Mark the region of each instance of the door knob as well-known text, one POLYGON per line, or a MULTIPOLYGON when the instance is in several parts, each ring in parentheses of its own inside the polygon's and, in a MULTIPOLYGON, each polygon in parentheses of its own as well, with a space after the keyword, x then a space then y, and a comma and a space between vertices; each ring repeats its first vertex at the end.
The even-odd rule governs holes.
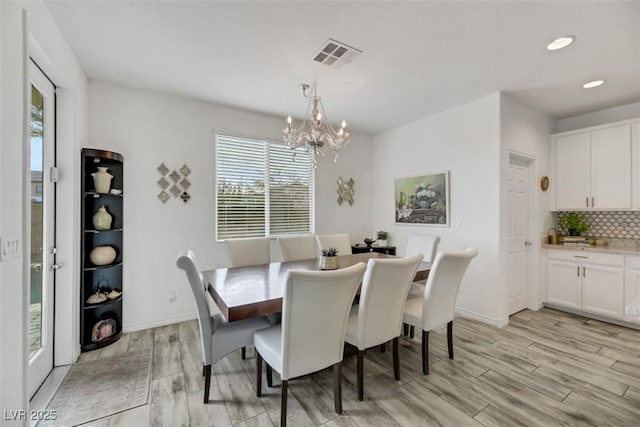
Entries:
POLYGON ((525 246, 531 246, 533 243, 530 241, 527 240, 524 242, 525 246))

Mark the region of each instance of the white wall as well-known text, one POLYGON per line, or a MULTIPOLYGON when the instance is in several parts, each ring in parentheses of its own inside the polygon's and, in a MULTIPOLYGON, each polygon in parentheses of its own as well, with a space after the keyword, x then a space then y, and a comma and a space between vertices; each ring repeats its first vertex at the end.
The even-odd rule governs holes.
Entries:
MULTIPOLYGON (((25 248, 23 231, 26 227, 23 210, 26 197, 24 183, 30 172, 24 167, 23 151, 26 125, 26 94, 27 83, 25 61, 27 49, 36 58, 43 69, 61 89, 58 93, 58 163, 61 168, 62 179, 58 186, 58 210, 60 219, 58 233, 59 262, 65 267, 58 272, 57 297, 65 300, 66 304, 58 308, 56 322, 56 348, 54 364, 68 364, 75 360, 78 344, 77 336, 73 336, 73 326, 77 323, 78 279, 75 249, 78 216, 73 201, 74 175, 79 164, 79 155, 76 149, 86 137, 86 78, 71 50, 42 2, 38 1, 0 2, 2 24, 0 28, 2 57, 0 90, 1 106, 0 186, 1 190, 0 231, 1 236, 14 235, 21 236, 21 246, 25 248), (28 35, 23 24, 23 9, 27 11, 28 35)), ((1 396, 0 409, 26 409, 28 398, 26 390, 27 318, 25 303, 29 280, 23 269, 24 257, 2 262, 0 290, 0 358, 1 396)))
POLYGON ((588 127, 640 117, 640 102, 636 102, 590 113, 568 118, 558 120, 556 127, 553 133, 568 131, 588 127))
MULTIPOLYGON (((2 31, 0 31, 0 140, 2 140, 2 104, 2 92, 3 94, 2 85, 3 51, 2 42, 4 37, 2 31)), ((0 350, 0 384, 4 384, 3 375, 3 351, 0 350)), ((0 263, 0 308, 2 308, 2 283, 3 285, 2 263, 0 263)), ((3 204, 2 197, 0 197, 0 237, 2 234, 2 206, 3 204)), ((3 389, 4 388, 0 387, 0 409, 4 408, 3 389)), ((0 340, 3 336, 3 316, 0 314, 0 340)), ((0 3, 0 28, 3 21, 3 8, 0 3)), ((3 177, 0 168, 0 190, 2 187, 3 177)), ((2 149, 0 145, 0 167, 2 164, 2 149)))
MULTIPOLYGON (((2 3, 2 76, 1 87, 2 109, 1 113, 2 133, 0 179, 2 202, 0 217, 0 231, 3 237, 20 237, 22 247, 25 242, 22 235, 23 225, 23 185, 21 181, 24 176, 22 150, 24 123, 23 116, 24 112, 23 39, 22 12, 11 5, 2 3)), ((2 262, 0 288, 0 317, 2 317, 2 328, 0 332, 0 351, 2 355, 1 376, 2 401, 0 405, 2 409, 26 409, 27 404, 26 387, 26 315, 24 309, 26 297, 23 276, 23 258, 22 256, 2 262)), ((2 421, 4 425, 11 422, 2 421)))
MULTIPOLYGON (((501 219, 501 252, 503 256, 502 263, 505 267, 506 274, 507 206, 507 185, 509 154, 514 153, 531 159, 532 179, 530 186, 533 192, 532 203, 533 217, 531 221, 531 239, 534 245, 529 249, 531 253, 529 296, 529 308, 538 309, 542 301, 544 284, 541 272, 541 243, 546 237, 548 229, 553 226, 553 219, 550 210, 550 191, 544 192, 540 189, 539 181, 542 176, 549 176, 550 144, 550 134, 552 126, 552 120, 547 116, 519 101, 511 95, 502 93, 501 97, 500 112, 501 136, 501 164, 502 178, 501 219)), ((508 299, 508 288, 505 297, 505 305, 508 299)), ((504 275, 505 289, 508 285, 504 275)))
MULTIPOLYGON (((89 86, 90 111, 89 120, 90 147, 112 150, 124 154, 124 259, 123 274, 124 300, 123 326, 125 330, 135 330, 195 317, 192 298, 184 276, 175 266, 175 258, 179 251, 190 248, 197 254, 201 269, 225 266, 224 246, 215 242, 214 182, 215 178, 214 130, 245 136, 281 140, 284 119, 157 92, 139 90, 92 80, 89 86), (186 205, 178 199, 172 199, 164 205, 157 199, 159 174, 156 169, 163 161, 171 170, 187 164, 192 171, 189 179, 193 185, 190 190, 191 199, 186 205), (177 299, 174 304, 168 301, 169 292, 176 292, 177 299)), ((350 145, 341 153, 337 163, 333 163, 333 156, 329 154, 320 162, 316 170, 316 233, 348 231, 355 241, 364 237, 370 230, 369 213, 371 202, 371 157, 369 137, 354 135, 350 145), (356 185, 356 204, 337 206, 336 180, 339 175, 354 178, 356 185)))
POLYGON ((500 95, 496 93, 438 114, 408 124, 373 137, 373 164, 377 166, 373 175, 372 223, 374 228, 389 230, 391 243, 398 246, 398 253, 403 255, 409 233, 424 233, 440 235, 442 239, 441 250, 462 250, 470 246, 476 246, 480 254, 471 264, 462 284, 457 306, 459 312, 496 325, 505 323, 503 302, 504 284, 500 279, 500 261, 499 250, 500 126, 499 121, 500 95), (423 174, 443 170, 450 170, 450 227, 395 225, 394 206, 394 182, 396 178, 423 174))

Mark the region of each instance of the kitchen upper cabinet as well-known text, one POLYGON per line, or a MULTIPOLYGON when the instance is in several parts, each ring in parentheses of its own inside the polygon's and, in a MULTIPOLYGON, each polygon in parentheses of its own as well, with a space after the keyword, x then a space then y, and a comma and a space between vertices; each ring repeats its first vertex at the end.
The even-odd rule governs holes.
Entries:
POLYGON ((631 124, 590 131, 554 137, 552 150, 555 155, 555 210, 593 210, 632 209, 632 141, 631 124))
POLYGON ((587 208, 588 195, 590 192, 590 137, 588 133, 579 134, 566 136, 557 138, 555 143, 556 153, 556 196, 558 209, 581 209, 583 210, 587 208))
POLYGON ((590 207, 594 209, 628 209, 632 208, 631 168, 632 156, 631 133, 631 126, 627 125, 595 131, 590 133, 591 167, 591 202, 590 207))

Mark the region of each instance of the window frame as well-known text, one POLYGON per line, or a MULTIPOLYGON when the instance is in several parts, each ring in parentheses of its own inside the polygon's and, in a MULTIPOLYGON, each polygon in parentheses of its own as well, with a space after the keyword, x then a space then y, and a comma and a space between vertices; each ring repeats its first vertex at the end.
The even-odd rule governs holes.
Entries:
MULTIPOLYGON (((265 225, 265 236, 255 236, 255 238, 264 237, 274 240, 280 237, 291 237, 310 236, 315 235, 315 227, 316 197, 315 187, 316 179, 316 169, 313 167, 312 154, 310 154, 309 161, 309 186, 310 190, 309 207, 309 213, 310 229, 308 233, 276 234, 271 234, 270 213, 270 202, 271 200, 268 146, 271 145, 286 147, 284 143, 267 138, 256 137, 236 132, 218 131, 214 130, 214 182, 215 204, 214 208, 215 216, 215 239, 217 243, 221 243, 227 240, 239 240, 252 237, 224 238, 219 238, 219 227, 218 208, 219 204, 218 183, 218 139, 220 136, 232 138, 243 139, 263 143, 264 174, 265 192, 264 203, 265 209, 264 213, 265 225)), ((296 150, 304 150, 302 147, 296 150)))

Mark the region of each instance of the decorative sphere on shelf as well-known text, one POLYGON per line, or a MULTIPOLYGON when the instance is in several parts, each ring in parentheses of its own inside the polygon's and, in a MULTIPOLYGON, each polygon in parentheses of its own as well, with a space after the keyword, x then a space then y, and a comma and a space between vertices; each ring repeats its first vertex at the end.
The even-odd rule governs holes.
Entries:
POLYGON ((96 246, 90 253, 89 257, 92 263, 97 266, 101 266, 111 264, 116 258, 116 252, 114 248, 110 246, 96 246))

